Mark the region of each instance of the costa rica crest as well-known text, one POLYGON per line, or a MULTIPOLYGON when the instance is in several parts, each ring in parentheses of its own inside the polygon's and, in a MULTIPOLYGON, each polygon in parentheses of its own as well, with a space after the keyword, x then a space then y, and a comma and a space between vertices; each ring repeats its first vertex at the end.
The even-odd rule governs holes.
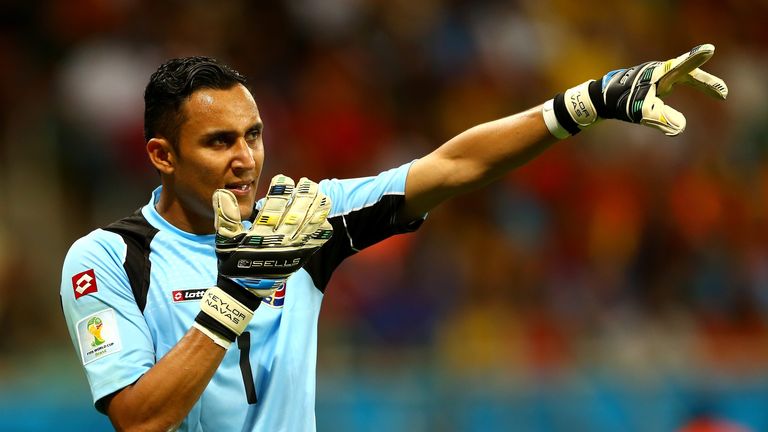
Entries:
POLYGON ((279 289, 277 289, 273 295, 268 297, 263 298, 262 302, 273 308, 282 308, 284 305, 285 295, 286 291, 287 283, 282 285, 279 289))

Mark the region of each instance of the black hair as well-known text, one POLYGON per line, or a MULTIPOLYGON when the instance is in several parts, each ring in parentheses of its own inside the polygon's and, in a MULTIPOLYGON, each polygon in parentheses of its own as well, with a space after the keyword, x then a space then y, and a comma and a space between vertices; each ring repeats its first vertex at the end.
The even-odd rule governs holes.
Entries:
POLYGON ((183 102, 195 91, 203 88, 227 90, 238 84, 246 85, 246 79, 238 72, 213 58, 201 56, 188 57, 171 59, 162 65, 152 74, 144 93, 145 108, 144 119, 144 134, 147 141, 155 137, 162 137, 168 140, 176 148, 180 128, 184 121, 182 106, 183 102))

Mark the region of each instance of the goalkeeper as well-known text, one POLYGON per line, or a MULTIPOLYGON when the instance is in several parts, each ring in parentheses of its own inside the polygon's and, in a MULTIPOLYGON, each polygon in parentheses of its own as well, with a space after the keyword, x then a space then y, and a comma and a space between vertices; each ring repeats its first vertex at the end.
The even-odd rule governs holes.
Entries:
POLYGON ((131 215, 75 241, 64 261, 60 291, 67 326, 90 385, 96 409, 107 415, 118 430, 314 431, 315 375, 318 316, 325 288, 335 268, 349 256, 392 235, 417 229, 430 209, 450 197, 483 186, 530 160, 558 139, 566 138, 606 118, 650 126, 670 136, 683 132, 687 123, 683 115, 660 99, 681 83, 723 100, 728 95, 724 81, 698 68, 714 54, 713 45, 701 45, 674 59, 621 69, 567 90, 540 106, 471 128, 421 158, 368 178, 314 181, 274 176, 265 200, 256 201, 256 187, 263 167, 262 119, 242 75, 210 58, 196 57, 169 60, 152 75, 145 91, 145 130, 147 155, 161 178, 148 203, 131 215))

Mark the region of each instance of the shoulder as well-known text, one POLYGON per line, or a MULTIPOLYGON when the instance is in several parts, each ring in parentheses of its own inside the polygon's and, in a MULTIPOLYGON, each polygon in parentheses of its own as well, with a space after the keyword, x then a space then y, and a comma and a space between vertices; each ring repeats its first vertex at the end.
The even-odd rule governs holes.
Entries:
POLYGON ((74 242, 67 253, 66 260, 94 260, 101 261, 105 260, 123 262, 128 244, 134 242, 147 245, 158 230, 149 224, 142 214, 140 209, 131 215, 94 230, 74 242))
POLYGON ((118 281, 125 279, 125 273, 123 265, 126 254, 126 246, 123 240, 119 235, 105 231, 101 229, 97 229, 74 242, 66 254, 62 268, 62 275, 61 292, 64 300, 71 294, 70 285, 74 286, 81 283, 80 279, 89 277, 94 279, 118 281))
POLYGON ((62 268, 62 290, 66 285, 66 280, 70 277, 75 278, 83 274, 90 273, 98 274, 100 278, 121 281, 126 278, 125 265, 130 243, 132 238, 120 230, 129 229, 135 224, 130 222, 136 217, 137 213, 112 223, 102 228, 95 229, 86 235, 76 240, 70 247, 65 256, 62 268))
POLYGON ((74 242, 67 252, 65 260, 65 266, 68 262, 79 261, 121 261, 121 257, 125 254, 126 245, 121 236, 115 233, 99 228, 80 238, 74 242))
POLYGON ((333 205, 330 217, 371 206, 389 197, 397 197, 398 201, 404 196, 406 179, 412 162, 382 172, 373 176, 345 179, 330 179, 322 180, 319 184, 320 190, 330 197, 333 205))
POLYGON ((110 297, 115 296, 135 301, 134 282, 136 274, 143 275, 142 259, 156 230, 149 225, 139 211, 132 215, 92 231, 74 242, 66 254, 62 267, 60 291, 63 306, 88 294, 95 294, 87 297, 99 298, 107 303, 115 301, 110 297))

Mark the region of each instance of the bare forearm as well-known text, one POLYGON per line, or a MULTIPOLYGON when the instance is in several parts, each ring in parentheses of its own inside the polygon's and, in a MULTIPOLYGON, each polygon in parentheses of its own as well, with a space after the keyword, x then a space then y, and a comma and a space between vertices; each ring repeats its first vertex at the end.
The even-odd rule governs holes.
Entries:
POLYGON ((538 155, 555 141, 543 122, 540 106, 518 114, 478 125, 460 134, 439 148, 434 152, 442 159, 451 161, 454 169, 452 183, 462 189, 472 189, 494 180, 511 170, 524 164, 538 155))
POLYGON ((117 430, 168 430, 180 423, 200 397, 222 360, 226 351, 196 329, 192 329, 155 365, 134 384, 122 390, 113 397, 107 407, 108 414, 117 430))
POLYGON ((441 202, 455 195, 472 190, 492 182, 511 170, 524 164, 539 154, 556 141, 549 132, 543 120, 540 107, 535 107, 524 112, 476 126, 458 135, 428 155, 415 162, 409 173, 406 186, 406 216, 416 216, 422 214, 441 202))

